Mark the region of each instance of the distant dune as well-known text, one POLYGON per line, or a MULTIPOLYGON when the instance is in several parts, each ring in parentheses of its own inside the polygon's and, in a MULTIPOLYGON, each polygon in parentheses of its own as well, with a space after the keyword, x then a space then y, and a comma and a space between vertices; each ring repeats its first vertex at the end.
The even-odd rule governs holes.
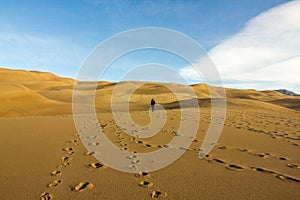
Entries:
MULTIPOLYGON (((0 103, 0 116, 28 116, 51 115, 72 114, 72 97, 73 87, 75 80, 68 78, 63 78, 47 72, 43 72, 19 70, 15 70, 0 68, 0 86, 1 90, 0 103)), ((266 108, 274 105, 296 110, 300 110, 299 106, 300 96, 289 96, 273 91, 257 91, 252 89, 246 90, 230 89, 226 87, 227 104, 239 104, 239 102, 246 105, 266 108)), ((131 99, 131 109, 136 110, 145 108, 148 109, 149 100, 154 97, 161 104, 166 104, 166 108, 175 108, 177 104, 177 98, 168 88, 158 83, 146 83, 143 87, 137 89, 131 99)), ((116 83, 102 81, 98 83, 96 94, 96 106, 103 111, 105 111, 104 107, 109 106, 111 102, 111 95, 116 83)), ((204 84, 196 84, 192 86, 198 99, 200 105, 204 105, 211 96, 208 89, 214 87, 204 84)), ((129 88, 134 86, 138 82, 124 82, 118 83, 118 87, 123 87, 122 92, 126 93, 129 88)), ((173 83, 181 93, 185 92, 187 86, 173 83)), ((84 92, 91 92, 91 88, 86 88, 84 92)), ((214 94, 213 97, 222 97, 218 94, 214 94)), ((122 101, 121 97, 118 101, 122 101)))

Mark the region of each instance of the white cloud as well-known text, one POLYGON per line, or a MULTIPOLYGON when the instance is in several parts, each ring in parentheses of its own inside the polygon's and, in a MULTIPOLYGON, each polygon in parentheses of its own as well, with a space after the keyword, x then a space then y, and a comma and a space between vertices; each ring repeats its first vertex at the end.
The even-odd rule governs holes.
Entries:
MULTIPOLYGON (((273 8, 259 15, 247 22, 244 29, 239 32, 212 49, 208 53, 211 58, 217 67, 224 81, 226 88, 226 82, 230 81, 232 86, 241 87, 242 83, 247 82, 259 89, 270 89, 279 88, 284 86, 288 89, 292 89, 297 92, 300 92, 300 14, 300 1, 293 1, 273 8)), ((181 70, 181 75, 191 80, 199 80, 200 77, 193 75, 195 73, 191 67, 187 67, 181 70)))

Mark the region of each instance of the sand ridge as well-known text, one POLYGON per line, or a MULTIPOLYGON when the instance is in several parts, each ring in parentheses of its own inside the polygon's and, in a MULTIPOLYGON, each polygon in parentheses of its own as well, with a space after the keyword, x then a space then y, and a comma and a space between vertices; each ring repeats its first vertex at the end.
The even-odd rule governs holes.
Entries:
MULTIPOLYGON (((50 73, 42 72, 19 70, 13 70, 0 68, 0 86, 1 90, 0 105, 0 117, 27 116, 46 116, 53 115, 72 114, 72 93, 75 80, 68 78, 62 78, 50 73)), ((225 88, 228 103, 239 104, 246 104, 243 106, 251 106, 255 109, 266 106, 271 107, 275 105, 292 109, 299 110, 299 105, 300 97, 296 97, 287 96, 274 91, 241 90, 225 88), (254 102, 257 105, 253 106, 254 102)), ((159 103, 164 104, 167 108, 178 107, 177 97, 166 87, 169 85, 177 88, 183 95, 187 86, 171 83, 165 83, 162 85, 158 83, 145 83, 142 87, 137 89, 132 96, 130 102, 130 110, 143 110, 148 109, 149 102, 154 95, 159 103)), ((112 83, 101 80, 96 88, 96 110, 100 112, 109 112, 112 92, 116 83, 112 83)), ((209 106, 210 97, 209 88, 214 92, 213 96, 217 98, 222 96, 213 87, 203 84, 197 84, 191 86, 194 90, 197 96, 200 106, 209 106)), ((119 90, 125 93, 130 88, 140 82, 125 82, 118 83, 119 90)), ((93 93, 92 88, 86 83, 86 89, 82 90, 82 95, 93 93)), ((123 94, 117 94, 122 98, 117 98, 121 103, 123 94)), ((188 106, 188 95, 186 103, 188 106)))

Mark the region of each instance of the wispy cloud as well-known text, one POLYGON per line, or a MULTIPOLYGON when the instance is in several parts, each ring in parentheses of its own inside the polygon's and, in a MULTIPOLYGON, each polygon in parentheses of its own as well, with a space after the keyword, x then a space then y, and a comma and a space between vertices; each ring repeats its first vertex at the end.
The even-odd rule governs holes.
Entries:
MULTIPOLYGON (((217 67, 224 81, 225 85, 230 79, 230 83, 226 86, 237 87, 248 87, 250 82, 252 86, 258 89, 272 89, 285 87, 300 93, 300 36, 300 11, 300 1, 294 1, 280 5, 261 14, 247 22, 244 29, 239 32, 207 52, 217 67), (245 82, 249 84, 240 84, 245 82)), ((192 68, 188 66, 180 71, 180 74, 193 81, 196 81, 200 79, 192 68)), ((196 65, 201 65, 201 57, 198 64, 196 65)))
POLYGON ((19 32, 20 31, 13 31, 9 32, 0 32, 0 67, 25 68, 34 69, 36 66, 39 70, 50 71, 63 75, 71 75, 69 74, 62 74, 64 68, 77 68, 81 61, 83 56, 82 52, 78 46, 74 43, 65 41, 52 37, 19 32))

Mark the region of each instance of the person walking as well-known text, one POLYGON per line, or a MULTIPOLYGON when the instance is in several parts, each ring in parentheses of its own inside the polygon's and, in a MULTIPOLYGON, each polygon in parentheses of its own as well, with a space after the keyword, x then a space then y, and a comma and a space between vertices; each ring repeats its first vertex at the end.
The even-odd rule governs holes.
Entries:
POLYGON ((152 113, 155 109, 155 100, 153 98, 151 101, 151 105, 152 113))

